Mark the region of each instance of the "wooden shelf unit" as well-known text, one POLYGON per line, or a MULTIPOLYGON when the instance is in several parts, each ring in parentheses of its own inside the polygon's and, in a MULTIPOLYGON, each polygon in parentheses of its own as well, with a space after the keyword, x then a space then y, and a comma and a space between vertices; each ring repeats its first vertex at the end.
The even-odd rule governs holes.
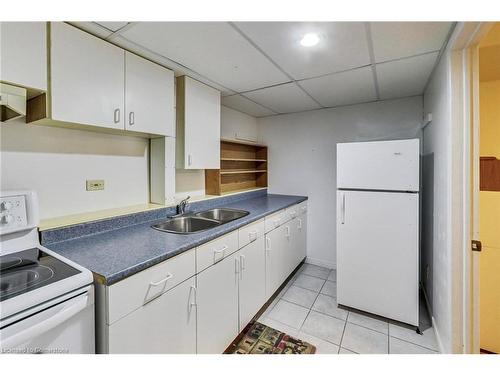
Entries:
POLYGON ((221 140, 220 158, 220 169, 209 169, 205 171, 205 178, 206 194, 213 195, 220 195, 231 192, 246 189, 267 187, 268 182, 267 173, 267 146, 258 144, 252 145, 224 140, 221 140))

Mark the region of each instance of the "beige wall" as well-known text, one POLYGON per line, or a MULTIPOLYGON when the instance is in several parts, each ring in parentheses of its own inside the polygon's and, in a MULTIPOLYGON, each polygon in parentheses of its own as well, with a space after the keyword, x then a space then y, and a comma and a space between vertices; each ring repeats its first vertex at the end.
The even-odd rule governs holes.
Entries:
MULTIPOLYGON (((479 226, 479 233, 483 246, 483 250, 480 254, 480 340, 481 348, 500 353, 500 240, 500 192, 492 191, 481 191, 479 195, 480 203, 479 226)), ((480 156, 494 156, 500 160, 500 80, 480 82, 480 156)))

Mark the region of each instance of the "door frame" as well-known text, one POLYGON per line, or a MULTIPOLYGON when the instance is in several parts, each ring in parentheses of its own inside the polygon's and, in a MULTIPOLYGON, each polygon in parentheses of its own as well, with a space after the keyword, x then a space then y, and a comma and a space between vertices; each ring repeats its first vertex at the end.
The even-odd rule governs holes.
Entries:
POLYGON ((471 251, 471 240, 479 238, 478 220, 479 200, 479 43, 494 24, 490 22, 459 22, 456 27, 449 44, 450 53, 452 141, 452 266, 452 350, 456 353, 479 353, 479 280, 478 253, 471 251))

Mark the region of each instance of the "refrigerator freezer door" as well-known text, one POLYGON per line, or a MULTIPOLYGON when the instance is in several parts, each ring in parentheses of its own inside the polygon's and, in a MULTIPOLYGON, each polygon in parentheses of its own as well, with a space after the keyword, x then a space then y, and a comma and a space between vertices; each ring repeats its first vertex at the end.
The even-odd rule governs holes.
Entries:
POLYGON ((408 140, 371 142, 343 143, 337 144, 337 188, 344 189, 384 190, 395 191, 419 191, 419 139, 412 139, 408 140))
POLYGON ((418 322, 418 248, 419 238, 418 233, 419 213, 418 194, 382 192, 348 191, 337 191, 337 283, 338 303, 347 306, 417 326, 418 322))

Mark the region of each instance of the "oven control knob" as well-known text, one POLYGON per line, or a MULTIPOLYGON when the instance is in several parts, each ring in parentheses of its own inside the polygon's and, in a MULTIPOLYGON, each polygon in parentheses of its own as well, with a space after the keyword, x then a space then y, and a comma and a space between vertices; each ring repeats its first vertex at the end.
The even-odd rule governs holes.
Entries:
POLYGON ((13 206, 12 202, 8 201, 3 201, 1 205, 1 209, 2 211, 6 211, 10 210, 13 206))
POLYGON ((2 216, 1 221, 2 224, 8 224, 12 222, 14 218, 12 215, 4 215, 6 216, 2 216))

